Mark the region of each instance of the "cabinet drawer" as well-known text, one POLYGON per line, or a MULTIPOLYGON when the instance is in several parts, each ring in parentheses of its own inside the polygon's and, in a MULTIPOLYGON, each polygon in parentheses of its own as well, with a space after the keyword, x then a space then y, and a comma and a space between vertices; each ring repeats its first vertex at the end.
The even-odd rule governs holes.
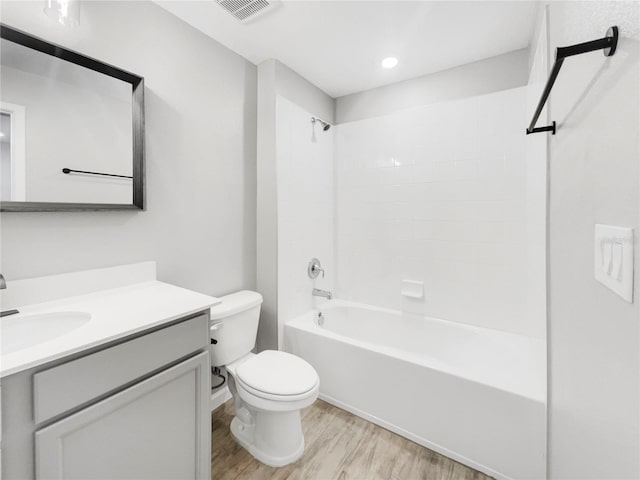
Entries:
POLYGON ((208 346, 209 342, 209 316, 204 314, 156 331, 35 374, 33 379, 34 395, 34 419, 37 424, 92 400, 131 382, 150 372, 208 346))

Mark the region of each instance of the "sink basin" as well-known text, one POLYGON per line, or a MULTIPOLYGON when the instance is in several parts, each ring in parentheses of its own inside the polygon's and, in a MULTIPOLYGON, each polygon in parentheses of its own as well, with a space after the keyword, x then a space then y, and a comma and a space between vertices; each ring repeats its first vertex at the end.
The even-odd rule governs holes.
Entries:
POLYGON ((4 355, 35 346, 59 337, 79 328, 91 320, 91 315, 86 312, 53 312, 49 313, 26 315, 17 315, 0 319, 0 353, 4 355))

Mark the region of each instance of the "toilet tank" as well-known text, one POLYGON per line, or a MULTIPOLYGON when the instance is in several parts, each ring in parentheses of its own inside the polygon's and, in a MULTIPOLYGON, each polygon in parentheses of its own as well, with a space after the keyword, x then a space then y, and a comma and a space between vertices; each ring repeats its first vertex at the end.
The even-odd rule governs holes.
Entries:
POLYGON ((212 366, 224 366, 236 360, 249 353, 255 347, 262 297, 259 293, 251 291, 241 291, 218 298, 222 302, 210 309, 211 323, 211 338, 217 342, 211 345, 210 349, 212 366))

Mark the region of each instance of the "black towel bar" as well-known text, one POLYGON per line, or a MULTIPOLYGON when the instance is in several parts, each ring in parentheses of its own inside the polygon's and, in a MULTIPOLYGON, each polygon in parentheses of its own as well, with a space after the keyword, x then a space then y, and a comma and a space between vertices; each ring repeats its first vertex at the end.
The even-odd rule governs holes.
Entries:
POLYGON ((618 41, 618 26, 612 26, 607 31, 605 37, 597 40, 582 43, 566 47, 560 47, 556 49, 556 59, 550 75, 530 124, 526 130, 526 134, 536 133, 550 131, 555 135, 556 131, 556 122, 554 121, 552 125, 541 127, 534 127, 548 98, 559 73, 565 58, 597 50, 603 50, 604 55, 607 57, 611 56, 615 53, 618 41))
POLYGON ((133 177, 131 176, 112 174, 87 171, 77 170, 66 168, 62 168, 62 172, 66 174, 73 173, 79 173, 91 175, 95 175, 113 177, 124 178, 133 179, 133 177))

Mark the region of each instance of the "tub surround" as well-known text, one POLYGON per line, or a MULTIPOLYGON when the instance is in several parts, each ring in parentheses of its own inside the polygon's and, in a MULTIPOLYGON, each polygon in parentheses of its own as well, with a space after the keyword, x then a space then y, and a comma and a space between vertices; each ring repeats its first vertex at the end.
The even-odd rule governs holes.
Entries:
POLYGON ((400 292, 401 280, 408 279, 424 282, 424 297, 411 303, 412 312, 457 322, 545 339, 544 271, 539 266, 544 264, 544 210, 545 177, 538 172, 545 159, 527 157, 522 126, 525 120, 525 88, 515 89, 449 101, 395 112, 388 115, 340 124, 335 129, 335 293, 338 298, 397 310, 405 308, 400 292))
POLYGON ((334 127, 325 132, 318 124, 314 128, 310 118, 322 115, 320 110, 307 110, 282 97, 278 97, 276 102, 277 198, 277 243, 277 282, 278 330, 279 348, 282 348, 283 330, 286 322, 313 308, 324 299, 311 295, 314 288, 326 291, 334 291, 336 276, 336 267, 334 247, 334 127), (310 279, 305 269, 312 258, 318 258, 324 270, 323 274, 310 279))
POLYGON ((4 322, 14 322, 31 315, 61 312, 85 312, 91 315, 90 320, 75 330, 29 348, 1 355, 0 376, 4 377, 94 347, 114 341, 204 310, 219 303, 218 299, 155 280, 155 262, 146 263, 11 282, 7 281, 6 300, 3 295, 3 309, 17 308, 21 313, 3 318, 0 322, 0 330, 4 322), (49 296, 68 295, 76 288, 84 292, 107 285, 111 288, 81 295, 58 298, 45 302, 29 304, 15 302, 28 302, 29 292, 33 292, 33 298, 42 299, 47 293, 46 287, 56 285, 55 292, 50 292, 49 296), (16 291, 11 298, 14 283, 16 291), (117 288, 118 282, 125 285, 117 288))

